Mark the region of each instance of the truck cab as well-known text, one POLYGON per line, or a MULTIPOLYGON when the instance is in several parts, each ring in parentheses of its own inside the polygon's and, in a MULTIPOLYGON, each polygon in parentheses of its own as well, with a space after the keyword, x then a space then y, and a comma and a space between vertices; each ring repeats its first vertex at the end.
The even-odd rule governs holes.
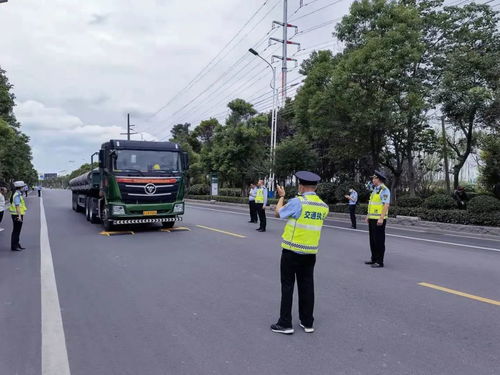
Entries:
MULTIPOLYGON (((166 142, 129 141, 127 140, 111 140, 102 145, 99 154, 98 183, 98 192, 94 180, 88 186, 92 188, 77 193, 84 193, 86 197, 76 197, 77 202, 85 202, 87 215, 91 221, 96 217, 101 220, 106 230, 110 230, 112 227, 129 224, 160 223, 165 227, 172 227, 176 221, 181 220, 184 210, 185 180, 185 174, 188 168, 188 162, 187 153, 182 150, 178 144, 166 142)), ((77 179, 83 180, 83 175, 71 181, 70 185, 74 193, 77 187, 77 179)), ((90 174, 87 179, 95 176, 90 174)))

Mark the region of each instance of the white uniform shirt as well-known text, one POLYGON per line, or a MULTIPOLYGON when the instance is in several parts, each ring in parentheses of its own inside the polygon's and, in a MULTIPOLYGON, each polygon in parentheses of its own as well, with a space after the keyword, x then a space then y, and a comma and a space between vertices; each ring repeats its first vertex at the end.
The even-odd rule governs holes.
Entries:
POLYGON ((0 193, 0 212, 4 211, 5 209, 5 199, 4 195, 0 193))

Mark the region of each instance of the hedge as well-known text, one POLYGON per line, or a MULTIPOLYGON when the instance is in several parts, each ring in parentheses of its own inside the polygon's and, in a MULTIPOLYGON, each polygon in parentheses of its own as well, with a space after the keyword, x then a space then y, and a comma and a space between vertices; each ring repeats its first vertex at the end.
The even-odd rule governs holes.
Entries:
POLYGON ((219 194, 222 196, 237 197, 242 197, 242 190, 238 188, 220 188, 219 190, 219 194))
POLYGON ((446 194, 436 194, 429 197, 423 202, 422 207, 429 209, 437 209, 439 210, 444 209, 444 210, 448 209, 452 209, 457 207, 457 205, 453 198, 446 194))
POLYGON ((471 199, 467 206, 467 210, 473 213, 480 214, 489 212, 500 211, 500 200, 492 196, 483 195, 481 196, 477 196, 471 199))
POLYGON ((423 199, 419 197, 416 197, 404 196, 397 199, 397 206, 400 207, 413 207, 411 208, 417 207, 421 207, 423 203, 423 199))
POLYGON ((191 186, 190 185, 188 192, 189 195, 206 195, 210 194, 210 186, 205 184, 195 184, 191 186))

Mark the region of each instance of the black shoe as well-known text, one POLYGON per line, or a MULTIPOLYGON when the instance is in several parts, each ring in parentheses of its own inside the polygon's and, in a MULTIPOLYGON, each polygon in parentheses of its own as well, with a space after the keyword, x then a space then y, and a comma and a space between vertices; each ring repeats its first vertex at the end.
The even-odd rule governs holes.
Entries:
POLYGON ((257 221, 250 220, 250 221, 247 222, 249 223, 257 223, 257 221))
POLYGON ((259 228, 255 230, 259 231, 257 232, 264 232, 267 230, 259 228))
POLYGON ((374 263, 376 264, 372 264, 371 267, 372 268, 383 268, 384 266, 384 264, 374 263))
POLYGON ((25 248, 20 245, 19 244, 17 248, 20 250, 22 250, 27 249, 25 248))
POLYGON ((365 262, 364 263, 364 264, 369 265, 373 265, 376 263, 372 261, 367 261, 365 262))
POLYGON ((288 328, 283 327, 277 324, 272 324, 270 327, 273 332, 285 334, 289 334, 289 335, 294 333, 294 329, 292 327, 288 328))
POLYGON ((11 251, 20 251, 24 249, 21 248, 12 248, 11 251))
POLYGON ((356 227, 352 226, 351 225, 351 229, 356 229, 356 227))

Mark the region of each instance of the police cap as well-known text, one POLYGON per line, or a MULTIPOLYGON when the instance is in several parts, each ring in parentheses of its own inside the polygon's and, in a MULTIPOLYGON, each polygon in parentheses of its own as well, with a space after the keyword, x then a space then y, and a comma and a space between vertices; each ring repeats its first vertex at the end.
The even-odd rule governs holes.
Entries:
POLYGON ((321 180, 320 176, 312 172, 306 171, 299 171, 295 173, 295 176, 299 179, 299 183, 303 185, 315 185, 321 180))
POLYGON ((14 187, 24 187, 25 185, 26 184, 22 181, 15 181, 14 183, 14 187))
POLYGON ((379 179, 384 182, 387 180, 386 175, 383 173, 377 170, 375 170, 374 175, 373 174, 372 178, 375 177, 379 179))

